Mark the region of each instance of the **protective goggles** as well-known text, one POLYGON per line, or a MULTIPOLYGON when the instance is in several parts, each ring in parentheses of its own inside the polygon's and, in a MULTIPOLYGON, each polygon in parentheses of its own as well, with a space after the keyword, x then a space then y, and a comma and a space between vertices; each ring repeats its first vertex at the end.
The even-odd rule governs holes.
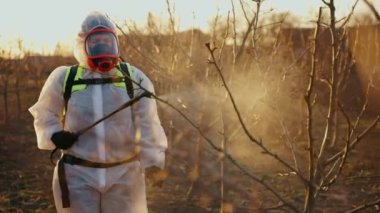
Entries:
POLYGON ((118 47, 117 39, 116 36, 112 30, 105 29, 99 28, 101 29, 96 29, 88 33, 85 39, 85 49, 87 56, 87 57, 91 58, 118 57, 119 52, 118 47))

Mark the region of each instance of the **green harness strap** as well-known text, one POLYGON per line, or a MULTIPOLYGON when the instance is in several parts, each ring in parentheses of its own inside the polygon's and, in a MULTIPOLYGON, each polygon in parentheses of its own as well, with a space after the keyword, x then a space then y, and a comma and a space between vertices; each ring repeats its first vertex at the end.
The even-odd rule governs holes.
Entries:
POLYGON ((87 79, 83 79, 84 70, 84 66, 80 64, 81 65, 76 65, 69 67, 66 73, 64 84, 63 86, 64 90, 63 94, 64 98, 65 106, 65 112, 66 112, 69 99, 70 99, 72 92, 83 90, 90 84, 104 84, 113 83, 117 87, 126 88, 128 94, 131 100, 134 96, 134 85, 133 81, 134 76, 134 72, 132 68, 129 63, 124 63, 119 63, 117 67, 118 71, 116 74, 117 78, 107 78, 87 79))

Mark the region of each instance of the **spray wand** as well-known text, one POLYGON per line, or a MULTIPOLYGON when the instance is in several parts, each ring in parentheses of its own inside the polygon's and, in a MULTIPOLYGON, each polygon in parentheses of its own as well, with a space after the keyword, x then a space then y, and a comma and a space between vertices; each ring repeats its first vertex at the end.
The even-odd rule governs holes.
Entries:
MULTIPOLYGON (((132 105, 144 97, 150 98, 154 95, 152 93, 146 90, 143 93, 133 98, 127 102, 126 102, 113 111, 108 114, 102 118, 101 118, 92 124, 80 130, 75 133, 74 134, 78 137, 101 122, 105 120, 122 110, 132 105)), ((53 164, 54 166, 53 157, 54 153, 59 149, 57 148, 56 148, 51 152, 50 156, 50 160, 53 164)))
POLYGON ((152 95, 153 94, 147 91, 144 91, 143 93, 136 97, 123 104, 119 107, 113 111, 102 118, 101 118, 92 124, 82 129, 75 133, 78 137, 101 122, 107 119, 113 115, 126 108, 132 105, 141 99, 141 98, 146 97, 150 98, 152 95))

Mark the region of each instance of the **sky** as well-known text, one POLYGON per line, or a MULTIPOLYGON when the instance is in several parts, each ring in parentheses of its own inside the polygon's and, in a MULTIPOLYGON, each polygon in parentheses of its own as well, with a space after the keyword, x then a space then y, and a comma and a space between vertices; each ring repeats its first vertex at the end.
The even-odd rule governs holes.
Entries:
MULTIPOLYGON (((8 49, 16 44, 16 39, 22 39, 25 47, 33 50, 48 52, 53 50, 57 42, 69 45, 73 43, 81 22, 88 13, 95 10, 103 12, 107 14, 115 21, 119 23, 132 22, 143 25, 149 12, 156 16, 167 20, 168 16, 166 0, 0 0, 1 5, 0 12, 0 48, 8 49)), ((225 16, 231 8, 231 0, 170 0, 168 1, 175 4, 175 13, 181 30, 194 27, 207 31, 210 20, 218 13, 225 16)), ((262 11, 269 11, 271 7, 274 11, 281 12, 285 12, 289 11, 303 18, 307 21, 312 19, 311 14, 314 14, 318 7, 322 5, 321 0, 266 0, 263 4, 262 11)), ((345 15, 350 9, 354 0, 334 0, 337 2, 338 14, 345 15)), ((235 0, 235 7, 240 7, 237 0, 235 0)), ((377 8, 380 8, 380 4, 378 0, 376 4, 377 8)), ((360 10, 366 7, 359 5, 360 10)))

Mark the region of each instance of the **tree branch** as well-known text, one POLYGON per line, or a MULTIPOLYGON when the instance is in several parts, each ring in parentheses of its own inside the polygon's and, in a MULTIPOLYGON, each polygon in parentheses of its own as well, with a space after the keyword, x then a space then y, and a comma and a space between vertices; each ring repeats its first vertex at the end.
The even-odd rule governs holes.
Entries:
POLYGON ((307 212, 313 208, 314 202, 314 197, 315 189, 313 185, 314 183, 315 170, 314 149, 314 141, 312 133, 313 131, 313 122, 312 118, 313 112, 313 108, 312 104, 313 102, 312 95, 313 93, 316 75, 316 64, 317 60, 316 56, 317 48, 317 39, 320 29, 320 21, 322 17, 322 8, 319 8, 319 11, 317 25, 315 29, 312 53, 312 60, 310 73, 309 78, 309 82, 306 94, 305 99, 307 106, 307 121, 308 143, 308 151, 309 169, 308 167, 309 175, 309 180, 306 185, 306 193, 304 207, 305 212, 307 212))
POLYGON ((369 202, 363 204, 353 209, 346 212, 347 213, 355 213, 370 207, 380 204, 380 199, 379 199, 369 202))
POLYGON ((379 13, 374 6, 369 0, 363 0, 364 2, 369 8, 377 20, 378 21, 380 22, 380 15, 379 13))

